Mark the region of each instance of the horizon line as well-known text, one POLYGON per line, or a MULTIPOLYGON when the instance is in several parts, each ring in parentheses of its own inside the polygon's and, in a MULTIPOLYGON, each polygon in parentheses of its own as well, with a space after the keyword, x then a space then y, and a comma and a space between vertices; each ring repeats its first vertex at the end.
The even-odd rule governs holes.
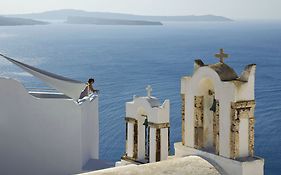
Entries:
POLYGON ((104 13, 123 14, 127 15, 144 16, 156 16, 154 17, 161 16, 163 17, 168 16, 215 16, 224 17, 233 20, 254 20, 265 21, 263 20, 274 21, 281 21, 281 19, 275 18, 256 18, 248 17, 250 18, 245 17, 245 18, 238 17, 234 18, 222 15, 212 14, 180 14, 162 15, 145 14, 133 13, 128 12, 112 11, 100 11, 79 9, 71 8, 58 8, 56 9, 49 9, 40 11, 26 12, 22 12, 16 13, 18 12, 12 13, 0 13, 0 16, 20 15, 37 14, 55 11, 71 10, 75 11, 79 11, 91 13, 93 12, 100 13, 104 13))

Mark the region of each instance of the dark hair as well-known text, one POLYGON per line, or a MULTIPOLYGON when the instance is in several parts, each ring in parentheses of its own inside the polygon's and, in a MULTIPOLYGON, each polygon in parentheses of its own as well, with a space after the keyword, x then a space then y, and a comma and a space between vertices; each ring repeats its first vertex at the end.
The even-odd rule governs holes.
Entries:
POLYGON ((95 80, 92 78, 91 77, 88 81, 88 83, 94 83, 95 80))

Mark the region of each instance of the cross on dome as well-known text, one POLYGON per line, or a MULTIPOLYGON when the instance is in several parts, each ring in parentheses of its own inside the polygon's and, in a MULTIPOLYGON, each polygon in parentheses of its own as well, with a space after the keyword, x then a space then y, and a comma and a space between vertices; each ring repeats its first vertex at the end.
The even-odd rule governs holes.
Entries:
POLYGON ((152 88, 151 85, 148 85, 146 88, 148 98, 149 97, 151 97, 152 88))
POLYGON ((224 59, 229 57, 229 55, 224 53, 224 49, 220 49, 220 53, 215 54, 215 57, 220 59, 220 62, 223 63, 224 63, 224 59))

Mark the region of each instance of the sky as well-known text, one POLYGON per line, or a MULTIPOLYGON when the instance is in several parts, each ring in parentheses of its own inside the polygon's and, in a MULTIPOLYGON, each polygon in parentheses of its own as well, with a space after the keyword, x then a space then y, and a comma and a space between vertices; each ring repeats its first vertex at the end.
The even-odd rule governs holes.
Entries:
POLYGON ((143 15, 204 15, 209 14, 223 16, 235 19, 272 19, 277 20, 281 19, 281 0, 0 0, 0 14, 13 14, 37 12, 41 12, 49 10, 66 9, 76 9, 90 11, 115 12, 136 14, 143 15))

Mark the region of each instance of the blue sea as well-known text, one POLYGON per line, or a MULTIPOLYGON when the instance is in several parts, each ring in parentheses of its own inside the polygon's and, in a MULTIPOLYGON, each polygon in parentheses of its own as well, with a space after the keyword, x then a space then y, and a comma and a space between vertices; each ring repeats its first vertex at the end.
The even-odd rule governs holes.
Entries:
MULTIPOLYGON (((211 23, 167 23, 163 26, 108 26, 57 24, 38 26, 28 26, 0 27, 0 52, 4 53, 19 60, 37 67, 78 80, 85 81, 90 77, 96 78, 95 88, 100 89, 100 158, 113 162, 120 159, 125 149, 125 127, 124 123, 125 111, 125 102, 132 100, 133 95, 146 95, 145 88, 148 84, 152 85, 153 90, 152 94, 161 100, 170 99, 171 105, 171 144, 181 141, 180 86, 180 78, 185 75, 192 75, 194 59, 200 58, 206 63, 214 63, 218 61, 213 55, 218 52, 219 48, 223 48, 231 56, 225 62, 231 66, 240 74, 246 65, 253 63, 257 63, 256 84, 256 100, 257 104, 255 114, 256 119, 255 132, 255 154, 265 158, 265 173, 271 175, 280 174, 281 168, 280 158, 281 154, 281 22, 273 21, 241 21, 243 22, 211 23)), ((46 85, 5 60, 0 58, 0 76, 12 77, 20 81, 28 88, 46 88, 46 85)))

